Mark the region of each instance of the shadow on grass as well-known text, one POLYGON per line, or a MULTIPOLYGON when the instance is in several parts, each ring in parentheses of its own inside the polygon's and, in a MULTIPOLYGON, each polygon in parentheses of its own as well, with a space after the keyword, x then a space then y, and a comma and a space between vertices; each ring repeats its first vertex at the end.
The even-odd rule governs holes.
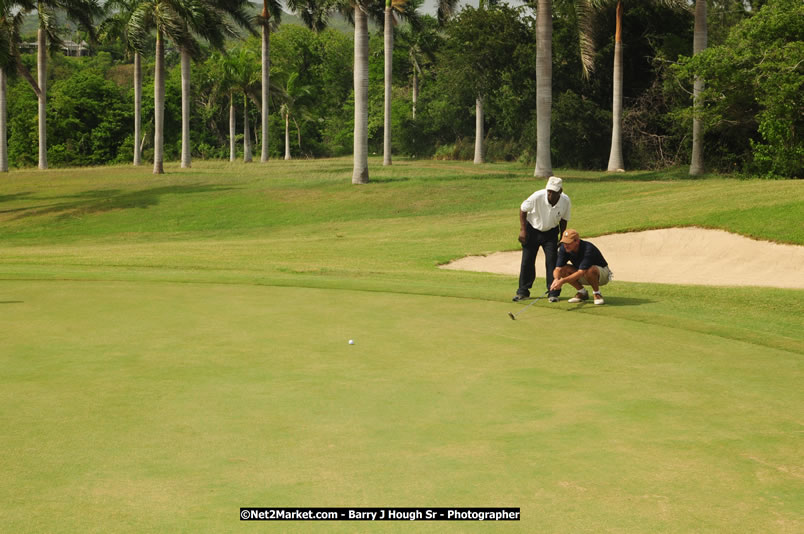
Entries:
POLYGON ((575 183, 604 183, 631 182, 635 181, 642 182, 665 181, 699 181, 707 178, 707 175, 701 176, 689 176, 687 167, 683 169, 668 169, 652 171, 640 171, 624 173, 614 173, 602 172, 597 176, 589 176, 579 177, 571 176, 567 179, 575 183))
POLYGON ((342 166, 332 165, 334 166, 321 169, 316 169, 316 173, 325 174, 339 174, 350 175, 353 171, 353 166, 342 166))
POLYGON ((410 181, 410 177, 380 177, 376 178, 371 178, 369 183, 387 183, 402 182, 406 182, 410 181))
POLYGON ((573 311, 584 308, 597 308, 618 307, 637 306, 654 303, 656 301, 648 299, 627 297, 609 296, 604 295, 605 301, 605 305, 601 306, 596 306, 591 300, 579 303, 569 304, 569 307, 564 310, 566 311, 573 311))
POLYGON ((20 213, 13 219, 52 214, 57 214, 61 217, 69 217, 76 213, 89 214, 136 208, 145 209, 159 204, 162 197, 166 195, 191 194, 228 191, 236 187, 211 185, 187 185, 162 187, 129 192, 117 189, 97 190, 91 190, 68 196, 54 198, 55 202, 44 206, 33 206, 7 211, 20 213))
POLYGON ((17 200, 24 200, 29 198, 34 194, 31 192, 25 192, 21 193, 7 195, 0 195, 0 203, 12 201, 17 200))

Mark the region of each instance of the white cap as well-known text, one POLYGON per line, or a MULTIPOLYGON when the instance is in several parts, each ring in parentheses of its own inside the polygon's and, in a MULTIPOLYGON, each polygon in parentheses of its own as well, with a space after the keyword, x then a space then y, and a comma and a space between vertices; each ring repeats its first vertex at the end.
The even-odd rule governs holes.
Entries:
POLYGON ((551 176, 548 180, 546 188, 548 190, 557 192, 561 191, 563 187, 563 183, 561 178, 555 176, 551 176))

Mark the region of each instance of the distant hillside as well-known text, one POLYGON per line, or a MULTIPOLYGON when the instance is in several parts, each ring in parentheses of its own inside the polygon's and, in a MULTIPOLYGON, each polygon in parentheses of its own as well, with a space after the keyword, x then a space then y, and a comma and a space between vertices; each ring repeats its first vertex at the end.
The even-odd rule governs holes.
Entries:
POLYGON ((37 33, 38 25, 38 19, 35 13, 25 17, 21 30, 21 34, 24 40, 28 40, 28 38, 32 36, 35 38, 37 33))
MULTIPOLYGON (((332 13, 329 19, 329 28, 346 33, 352 34, 354 30, 353 26, 339 13, 332 13)), ((284 11, 281 17, 281 25, 287 24, 292 25, 305 26, 301 18, 294 14, 284 11)), ((251 3, 254 4, 254 13, 257 14, 262 10, 261 3, 251 0, 251 3)), ((369 21, 369 31, 372 32, 379 30, 379 26, 371 21, 369 21)))

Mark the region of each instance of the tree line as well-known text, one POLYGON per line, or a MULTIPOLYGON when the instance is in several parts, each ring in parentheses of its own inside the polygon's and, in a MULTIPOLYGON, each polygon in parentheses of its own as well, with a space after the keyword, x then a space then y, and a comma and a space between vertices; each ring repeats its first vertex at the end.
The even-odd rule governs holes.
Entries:
POLYGON ((250 160, 255 149, 263 162, 273 157, 316 157, 353 154, 353 183, 368 182, 368 154, 383 154, 383 164, 392 165, 391 155, 484 160, 518 160, 534 164, 537 177, 551 174, 553 166, 616 170, 689 165, 691 175, 708 170, 800 178, 804 156, 801 138, 802 31, 804 8, 797 0, 740 1, 736 0, 627 2, 623 0, 534 1, 531 6, 514 7, 486 0, 457 12, 453 3, 441 2, 437 17, 421 16, 419 0, 350 2, 311 0, 287 2, 305 26, 281 24, 282 10, 266 0, 255 15, 245 0, 109 0, 104 15, 95 0, 0 0, 0 160, 7 171, 9 156, 14 166, 81 165, 153 161, 155 174, 163 171, 165 157, 189 167, 193 157, 250 160), (70 58, 51 52, 63 38, 56 21, 66 16, 75 20, 93 46, 90 58, 70 58), (39 17, 37 54, 20 54, 24 16, 39 17), (354 23, 354 35, 327 28, 335 12, 354 23), (376 21, 377 32, 368 32, 368 19, 376 21))

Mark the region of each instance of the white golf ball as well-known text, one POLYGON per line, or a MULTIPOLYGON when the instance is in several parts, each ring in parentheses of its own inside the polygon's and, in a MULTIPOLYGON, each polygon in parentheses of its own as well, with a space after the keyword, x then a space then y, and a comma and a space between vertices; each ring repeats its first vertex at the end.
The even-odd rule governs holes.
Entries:
POLYGON ((354 344, 354 340, 350 339, 348 342, 349 345, 353 345, 354 344))

